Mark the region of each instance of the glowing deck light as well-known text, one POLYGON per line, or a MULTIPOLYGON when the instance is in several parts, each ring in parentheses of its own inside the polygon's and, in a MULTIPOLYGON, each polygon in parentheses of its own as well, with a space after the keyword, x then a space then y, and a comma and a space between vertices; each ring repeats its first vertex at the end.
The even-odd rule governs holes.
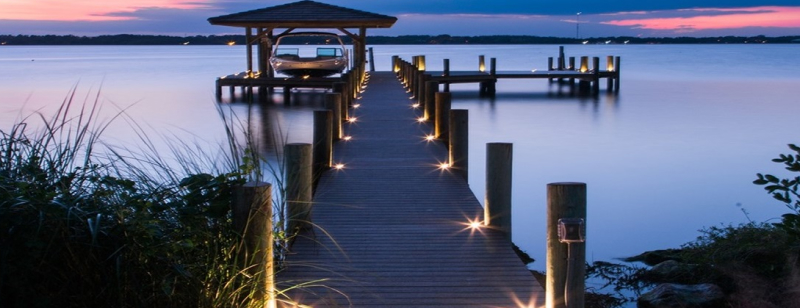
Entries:
POLYGON ((412 104, 412 108, 419 108, 420 106, 420 104, 418 103, 414 103, 416 104, 412 104))
POLYGON ((475 220, 477 221, 472 221, 469 223, 469 227, 472 229, 478 229, 483 227, 483 222, 479 221, 475 220))
POLYGON ((347 120, 347 122, 351 123, 355 123, 357 120, 357 118, 355 117, 349 117, 347 120))
POLYGON ((426 142, 427 141, 431 141, 435 140, 435 136, 431 134, 427 135, 425 137, 426 142))
POLYGON ((230 41, 226 44, 229 46, 231 46, 235 45, 235 41, 230 41))
POLYGON ((345 165, 341 163, 338 163, 333 165, 333 168, 337 170, 341 170, 345 168, 345 165))
POLYGON ((450 164, 445 162, 446 163, 440 163, 439 165, 439 169, 444 170, 449 170, 451 166, 450 164))
POLYGON ((417 117, 417 122, 422 123, 423 123, 428 120, 424 117, 419 117, 418 119, 417 117))
POLYGON ((358 104, 354 104, 351 106, 355 109, 359 108, 361 105, 362 104, 360 104, 356 103, 358 104))
POLYGON ((613 56, 607 56, 607 71, 613 72, 615 69, 614 67, 613 56))
POLYGON ((352 136, 347 135, 349 136, 344 136, 343 135, 342 140, 346 141, 350 141, 352 138, 352 136))

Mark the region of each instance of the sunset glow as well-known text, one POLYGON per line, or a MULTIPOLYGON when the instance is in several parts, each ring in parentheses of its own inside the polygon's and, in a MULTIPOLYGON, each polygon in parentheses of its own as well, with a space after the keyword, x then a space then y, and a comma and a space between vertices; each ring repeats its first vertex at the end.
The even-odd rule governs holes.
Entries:
POLYGON ((136 17, 125 15, 144 9, 197 9, 206 8, 212 0, 195 0, 191 1, 179 0, 138 0, 134 2, 127 0, 106 0, 102 1, 90 0, 77 0, 68 2, 53 0, 4 0, 0 7, 0 20, 36 20, 59 21, 101 21, 130 20, 136 17))
MULTIPOLYGON (((728 9, 716 9, 712 8, 679 10, 678 12, 694 15, 689 17, 647 18, 624 19, 612 20, 600 23, 619 26, 629 26, 643 29, 660 30, 681 30, 685 31, 755 27, 770 27, 787 28, 800 27, 800 7, 750 7, 752 8, 728 9)), ((643 15, 637 12, 638 17, 643 15)))

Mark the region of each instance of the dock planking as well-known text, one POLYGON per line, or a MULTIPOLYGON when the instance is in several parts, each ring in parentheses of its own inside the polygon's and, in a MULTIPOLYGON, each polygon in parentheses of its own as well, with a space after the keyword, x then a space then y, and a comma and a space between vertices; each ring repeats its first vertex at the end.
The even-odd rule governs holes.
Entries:
POLYGON ((358 121, 346 124, 345 132, 353 138, 349 141, 339 141, 334 148, 334 163, 345 163, 345 169, 327 171, 321 179, 315 195, 311 218, 316 227, 299 234, 286 260, 287 268, 277 274, 278 289, 286 290, 280 306, 295 307, 290 302, 313 307, 538 307, 544 305, 544 291, 513 251, 510 243, 498 232, 484 228, 471 229, 468 222, 483 219, 483 209, 463 178, 438 168, 438 163, 446 161, 447 151, 443 144, 424 141, 424 136, 432 132, 431 125, 416 122, 421 112, 412 108, 409 95, 391 72, 372 73, 366 90, 359 101, 360 107, 350 112, 358 121))

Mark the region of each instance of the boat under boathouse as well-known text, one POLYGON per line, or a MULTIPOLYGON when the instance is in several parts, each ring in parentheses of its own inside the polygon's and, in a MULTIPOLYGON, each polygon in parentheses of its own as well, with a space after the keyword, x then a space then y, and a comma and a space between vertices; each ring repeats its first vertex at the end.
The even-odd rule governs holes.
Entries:
POLYGON ((353 54, 351 58, 352 70, 359 73, 359 79, 363 79, 366 61, 367 28, 390 28, 398 19, 394 17, 312 1, 306 0, 280 5, 214 17, 207 19, 213 25, 218 25, 244 28, 246 40, 246 71, 221 77, 217 82, 217 97, 221 95, 221 87, 228 86, 232 89, 237 86, 248 87, 283 87, 287 89, 295 87, 306 87, 333 88, 333 83, 339 82, 341 78, 275 78, 275 74, 268 60, 271 56, 273 45, 278 37, 289 34, 298 29, 328 29, 337 30, 351 39, 353 43, 353 54))

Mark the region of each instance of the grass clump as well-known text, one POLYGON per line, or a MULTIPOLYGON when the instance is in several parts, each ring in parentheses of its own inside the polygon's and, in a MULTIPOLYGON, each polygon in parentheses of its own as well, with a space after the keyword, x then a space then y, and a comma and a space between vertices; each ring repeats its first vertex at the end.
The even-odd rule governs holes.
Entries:
MULTIPOLYGON (((74 90, 52 117, 36 114, 22 119, 7 130, 0 130, 0 307, 241 307, 260 304, 247 301, 256 288, 247 260, 243 260, 241 236, 232 228, 230 206, 232 188, 250 179, 259 162, 250 159, 230 158, 220 163, 204 164, 193 158, 176 158, 178 166, 157 154, 138 154, 102 146, 99 137, 110 122, 98 122, 99 102, 73 104, 74 90), (98 148, 109 150, 98 154, 98 148)), ((242 155, 239 147, 231 145, 229 154, 242 155)), ((139 133, 147 148, 153 148, 146 135, 139 133)), ((173 154, 183 151, 173 147, 173 154)), ((125 117, 123 111, 115 117, 125 117)))

